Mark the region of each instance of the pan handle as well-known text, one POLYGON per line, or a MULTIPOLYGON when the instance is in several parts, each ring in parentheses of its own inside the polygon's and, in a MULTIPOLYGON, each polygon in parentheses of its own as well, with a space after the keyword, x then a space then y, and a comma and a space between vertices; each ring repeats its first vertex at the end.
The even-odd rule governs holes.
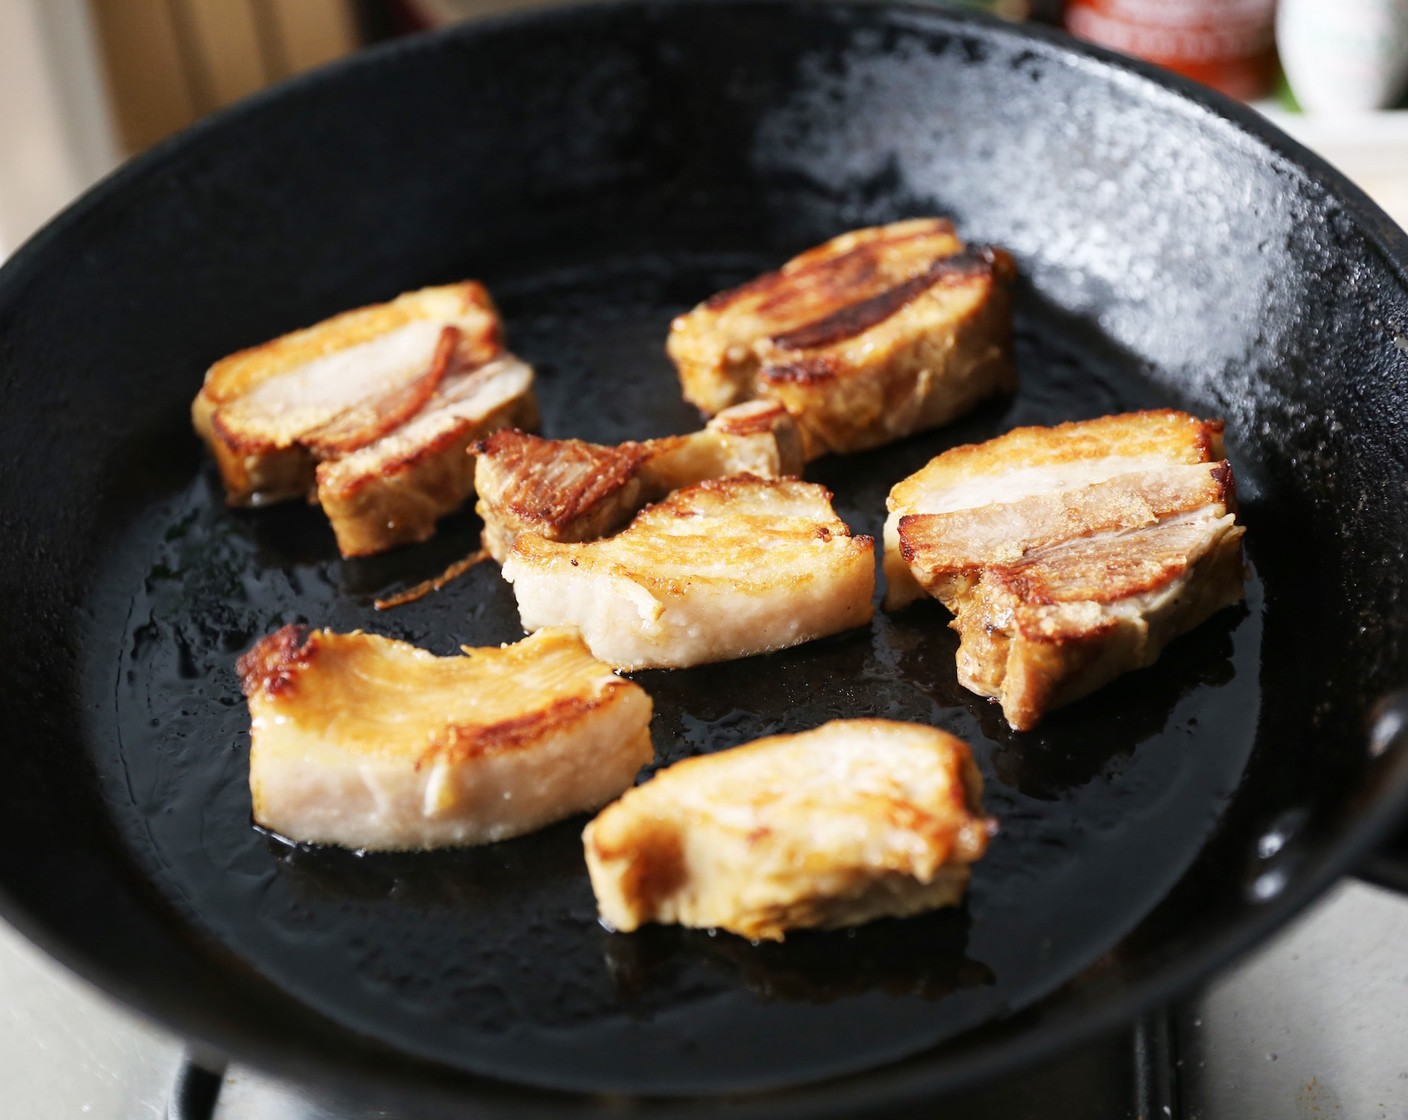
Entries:
POLYGON ((224 1081, 225 1062, 214 1055, 188 1050, 179 1066, 168 1103, 167 1120, 209 1120, 214 1115, 220 1091, 224 1081))
MULTIPOLYGON (((1408 822, 1404 822, 1356 871, 1357 876, 1373 884, 1408 894, 1408 822)), ((1408 688, 1392 692, 1381 701, 1376 712, 1370 737, 1369 750, 1376 758, 1392 751, 1399 754, 1408 750, 1408 688)))
POLYGON ((1399 830, 1356 870, 1356 875, 1369 883, 1408 894, 1408 825, 1399 830))

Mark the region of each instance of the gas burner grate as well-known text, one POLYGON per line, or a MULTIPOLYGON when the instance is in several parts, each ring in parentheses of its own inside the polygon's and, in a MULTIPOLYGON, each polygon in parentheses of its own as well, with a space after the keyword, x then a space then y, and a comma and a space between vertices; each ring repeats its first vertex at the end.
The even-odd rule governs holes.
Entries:
MULTIPOLYGON (((1159 1011, 1142 1018, 1134 1026, 1052 1060, 1028 1072, 934 1103, 942 1107, 945 1120, 1049 1120, 1055 1101, 1065 1102, 1089 1120, 1181 1120, 1175 1015, 1159 1011)), ((167 1120, 289 1120, 386 1120, 388 1101, 348 1101, 292 1089, 250 1073, 229 1077, 226 1070, 186 1055, 175 1073, 167 1120)), ((444 1120, 444 1112, 409 1113, 402 1102, 395 1104, 396 1120, 444 1120)), ((901 1110, 893 1115, 911 1116, 913 1110, 901 1110)))

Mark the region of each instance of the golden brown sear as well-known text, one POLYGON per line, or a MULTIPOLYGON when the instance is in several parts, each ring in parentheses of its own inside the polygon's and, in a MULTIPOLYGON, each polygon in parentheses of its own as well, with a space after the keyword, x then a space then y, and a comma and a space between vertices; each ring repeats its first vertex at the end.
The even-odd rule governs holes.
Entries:
POLYGON ((652 705, 644 691, 592 658, 575 632, 547 629, 512 646, 466 649, 463 656, 440 657, 402 642, 363 633, 341 634, 289 626, 262 640, 239 661, 239 670, 252 717, 250 779, 255 821, 291 839, 365 849, 419 849, 487 842, 518 835, 580 811, 596 808, 624 790, 653 755, 649 727, 652 705))
POLYGON ((259 505, 302 496, 320 501, 331 519, 343 555, 360 555, 429 537, 436 519, 464 502, 471 492, 472 472, 464 453, 470 441, 506 424, 534 425, 537 415, 530 368, 503 351, 500 319, 482 284, 466 282, 407 293, 390 302, 351 311, 226 358, 211 367, 192 408, 193 426, 214 454, 231 505, 259 505))
POLYGON ((1011 351, 1010 286, 1016 272, 1010 257, 1001 249, 965 247, 945 219, 918 219, 846 233, 733 290, 720 293, 674 321, 666 347, 678 370, 685 398, 709 415, 742 400, 761 398, 781 402, 798 419, 807 458, 874 447, 953 420, 992 393, 1016 388, 1011 351))
POLYGON ((760 479, 746 474, 684 486, 638 514, 628 527, 606 540, 564 544, 527 531, 519 534, 502 568, 513 587, 524 629, 567 625, 578 628, 595 656, 618 668, 685 667, 785 648, 870 622, 875 575, 873 538, 853 535, 832 508, 826 488, 795 479, 760 479))
POLYGON ((1049 711, 1095 690, 1123 672, 1152 664, 1169 641, 1242 598, 1244 569, 1232 471, 1222 452, 1221 424, 1165 409, 1047 427, 1020 428, 988 442, 951 449, 891 489, 885 535, 886 607, 896 608, 928 592, 950 609, 961 641, 957 656, 959 682, 976 693, 998 699, 1011 726, 1030 730, 1049 711))
POLYGON ((799 474, 802 468, 800 439, 789 413, 775 402, 757 401, 724 410, 699 433, 610 446, 575 440, 547 440, 509 428, 475 444, 475 488, 478 494, 476 511, 484 521, 483 543, 487 552, 502 564, 520 532, 530 532, 554 542, 592 541, 616 531, 644 506, 687 484, 742 473, 768 478, 799 474))
POLYGON ((982 814, 980 776, 966 744, 945 732, 922 725, 869 719, 833 721, 808 732, 766 738, 732 749, 674 764, 603 809, 583 833, 587 864, 602 919, 616 930, 629 931, 651 922, 724 929, 752 939, 781 940, 790 929, 849 927, 886 916, 905 916, 962 901, 973 863, 984 854, 992 824, 982 814))
POLYGON ((319 464, 316 471, 317 498, 332 524, 342 556, 360 556, 431 538, 439 520, 463 505, 474 492, 474 463, 468 451, 479 438, 507 427, 536 427, 538 414, 531 367, 511 354, 503 354, 483 364, 462 370, 446 378, 432 397, 416 415, 381 438, 340 457, 319 464))

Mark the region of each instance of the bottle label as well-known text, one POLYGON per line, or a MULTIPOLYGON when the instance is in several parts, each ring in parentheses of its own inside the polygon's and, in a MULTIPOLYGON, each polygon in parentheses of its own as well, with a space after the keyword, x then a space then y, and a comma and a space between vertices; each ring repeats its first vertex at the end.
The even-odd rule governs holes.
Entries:
POLYGON ((1269 49, 1274 41, 1274 0, 1228 0, 1224 3, 1191 3, 1178 0, 1090 0, 1070 6, 1066 26, 1076 36, 1125 53, 1152 60, 1203 62, 1250 57, 1269 49))
POLYGON ((1268 73, 1274 45, 1275 0, 1071 0, 1064 20, 1068 31, 1079 38, 1166 66, 1244 97, 1268 73))

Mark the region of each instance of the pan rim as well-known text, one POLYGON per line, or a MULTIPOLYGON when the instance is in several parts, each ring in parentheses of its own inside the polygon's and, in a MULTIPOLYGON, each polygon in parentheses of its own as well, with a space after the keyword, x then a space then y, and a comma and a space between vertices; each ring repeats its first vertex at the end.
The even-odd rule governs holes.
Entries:
MULTIPOLYGON (((471 39, 571 23, 610 10, 652 12, 709 5, 722 13, 760 7, 813 19, 860 21, 882 11, 917 29, 1027 42, 1051 60, 1149 94, 1152 89, 1170 105, 1272 155, 1341 204, 1353 224, 1401 283, 1408 274, 1408 235, 1339 172, 1249 108, 1167 72, 1041 28, 1017 27, 971 13, 940 11, 917 4, 821 3, 793 0, 608 0, 596 3, 513 14, 379 46, 282 83, 203 120, 118 168, 16 250, 0 271, 0 309, 22 290, 30 274, 85 223, 101 220, 106 206, 120 205, 168 168, 228 128, 304 91, 320 90, 345 75, 395 63, 396 59, 471 39)), ((942 1073, 886 1067, 739 1100, 744 1109, 755 1102, 767 1115, 814 1114, 819 1106, 836 1115, 866 1105, 909 1103, 932 1091, 937 1081, 949 1089, 1031 1063, 1133 1018, 1230 963, 1287 922, 1365 858, 1399 824, 1408 805, 1408 761, 1396 750, 1375 780, 1372 808, 1261 909, 1229 924, 1195 950, 1129 981, 1126 990, 1096 1006, 1065 1004, 1038 1030, 1026 1025, 1003 1042, 947 1056, 942 1073)), ((49 955, 134 1010, 198 1042, 269 1069, 287 1069, 308 1080, 346 1083, 349 1072, 310 1052, 292 1056, 238 1030, 230 1031, 193 1009, 152 996, 82 950, 69 945, 55 926, 25 910, 0 884, 0 914, 49 955)), ((594 1098, 481 1079, 482 1083, 557 1099, 575 1113, 594 1098)), ((386 1084, 360 1068, 351 1075, 386 1084)), ((1029 1010, 1040 1013, 1045 999, 1029 1010)))

